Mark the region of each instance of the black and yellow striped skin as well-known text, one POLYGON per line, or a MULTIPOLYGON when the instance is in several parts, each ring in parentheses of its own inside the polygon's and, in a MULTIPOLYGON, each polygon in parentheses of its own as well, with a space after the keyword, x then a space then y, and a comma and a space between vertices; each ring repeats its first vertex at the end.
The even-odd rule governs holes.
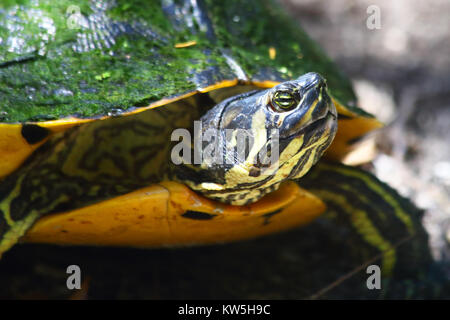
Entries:
MULTIPOLYGON (((448 296, 449 285, 445 277, 433 261, 428 244, 428 235, 422 225, 421 220, 423 212, 396 191, 365 170, 331 162, 321 161, 304 177, 296 182, 301 186, 321 198, 327 204, 327 213, 319 219, 330 222, 333 227, 330 231, 337 233, 329 238, 338 238, 345 243, 349 251, 344 254, 348 260, 353 262, 353 268, 349 267, 349 273, 359 268, 362 274, 368 265, 378 265, 381 270, 383 283, 382 288, 377 294, 379 298, 424 298, 448 296)), ((340 284, 335 285, 346 287, 345 280, 340 284)), ((342 278, 349 274, 342 274, 342 278)))
MULTIPOLYGON (((418 209, 408 200, 402 197, 394 190, 366 171, 353 167, 325 162, 320 162, 305 178, 298 181, 301 186, 306 188, 326 202, 329 212, 340 216, 348 221, 359 234, 364 241, 374 248, 374 252, 382 253, 382 270, 388 274, 392 273, 395 268, 397 257, 396 246, 403 241, 419 238, 419 241, 407 241, 412 245, 416 245, 426 238, 426 234, 420 223, 422 212, 418 209)), ((410 253, 422 255, 426 252, 420 251, 427 247, 411 248, 410 253)))
POLYGON ((311 72, 292 81, 288 81, 264 91, 252 91, 226 99, 205 113, 201 119, 202 130, 193 136, 195 141, 201 141, 205 132, 212 130, 220 138, 217 148, 223 151, 214 161, 208 162, 204 158, 202 164, 186 165, 175 168, 176 179, 209 198, 234 205, 245 205, 255 202, 266 194, 277 190, 281 182, 286 180, 300 178, 320 159, 335 137, 337 126, 337 111, 327 92, 325 79, 316 73, 311 72), (236 145, 246 132, 253 138, 253 142, 246 150, 240 159, 236 145), (286 100, 291 99, 289 108, 279 106, 281 97, 286 100), (276 144, 277 158, 272 159, 267 155, 275 147, 269 143, 276 144), (228 141, 228 135, 235 138, 228 141))

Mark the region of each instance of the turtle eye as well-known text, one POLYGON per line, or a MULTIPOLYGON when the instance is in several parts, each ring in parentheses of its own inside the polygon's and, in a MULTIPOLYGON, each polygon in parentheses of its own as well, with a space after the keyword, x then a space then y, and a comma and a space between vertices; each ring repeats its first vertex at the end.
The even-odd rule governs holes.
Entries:
POLYGON ((296 107, 298 100, 297 98, 292 92, 283 90, 279 90, 274 93, 271 99, 271 104, 273 108, 277 111, 287 111, 291 110, 296 107))

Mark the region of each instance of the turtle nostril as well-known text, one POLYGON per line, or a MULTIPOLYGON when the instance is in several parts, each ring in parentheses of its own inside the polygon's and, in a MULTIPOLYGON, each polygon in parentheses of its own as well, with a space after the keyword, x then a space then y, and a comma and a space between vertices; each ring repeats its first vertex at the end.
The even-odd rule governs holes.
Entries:
POLYGON ((327 89, 327 85, 326 81, 321 81, 318 86, 319 91, 322 91, 327 89))

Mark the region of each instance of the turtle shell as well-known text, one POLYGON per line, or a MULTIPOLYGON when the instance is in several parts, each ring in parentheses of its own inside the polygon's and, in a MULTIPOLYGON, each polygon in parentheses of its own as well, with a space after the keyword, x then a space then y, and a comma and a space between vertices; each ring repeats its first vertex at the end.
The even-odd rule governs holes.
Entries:
POLYGON ((267 88, 310 71, 318 72, 325 77, 340 115, 338 136, 328 154, 332 159, 341 159, 348 151, 350 142, 380 125, 373 117, 357 107, 350 81, 339 72, 336 66, 323 52, 272 0, 230 1, 143 1, 135 0, 124 2, 79 0, 76 5, 65 1, 40 0, 24 4, 20 1, 8 1, 0 10, 0 77, 0 161, 4 164, 0 170, 0 177, 5 176, 17 168, 50 134, 81 123, 113 116, 133 114, 202 92, 239 85, 250 85, 267 88))
MULTIPOLYGON (((176 102, 205 92, 211 96, 273 86, 311 71, 319 73, 327 80, 329 91, 339 113, 338 133, 326 156, 339 161, 350 149, 353 141, 381 124, 358 107, 349 81, 314 42, 272 0, 230 1, 130 1, 123 3, 108 1, 79 1, 76 6, 64 1, 55 4, 49 0, 40 0, 28 3, 9 1, 0 12, 0 35, 3 40, 0 47, 1 104, 0 147, 0 177, 14 178, 12 173, 39 147, 53 135, 77 125, 94 121, 108 121, 108 125, 118 123, 109 118, 144 116, 141 112, 156 108, 153 121, 157 121, 157 113, 169 113, 169 117, 161 117, 165 130, 183 116, 170 109, 176 102)), ((269 233, 307 222, 325 210, 324 202, 292 182, 265 199, 246 207, 227 206, 199 196, 183 185, 168 181, 153 185, 145 179, 145 187, 128 187, 104 201, 91 204, 83 202, 68 210, 53 210, 51 215, 41 218, 23 239, 37 242, 150 246, 227 241, 269 233), (166 231, 167 216, 179 221, 178 230, 173 223, 166 231), (225 214, 215 219, 217 210, 225 214), (245 219, 250 214, 254 219, 245 219)), ((156 158, 151 170, 164 171, 164 163, 156 158)), ((167 135, 159 130, 159 136, 152 136, 153 140, 171 141, 167 135)), ((6 217, 10 225, 22 218, 6 217)), ((36 218, 29 214, 23 226, 36 218)), ((22 232, 16 222, 15 236, 22 232)), ((0 245, 6 248, 10 245, 4 241, 0 245)))
MULTIPOLYGON (((116 116, 130 115, 153 108, 162 107, 196 94, 241 86, 266 88, 308 72, 317 72, 327 79, 329 89, 339 114, 338 132, 325 157, 338 161, 351 149, 353 142, 367 132, 380 126, 379 122, 356 106, 356 100, 349 81, 311 39, 271 0, 224 1, 208 0, 145 0, 113 1, 63 0, 9 0, 0 4, 0 164, 0 178, 15 170, 41 145, 55 133, 64 131, 75 125, 116 116)), ((301 249, 312 240, 316 242, 312 256, 317 256, 328 240, 341 243, 337 263, 325 263, 327 278, 320 272, 320 279, 330 279, 329 266, 339 266, 337 275, 342 275, 342 264, 346 263, 353 268, 353 261, 363 266, 380 256, 383 273, 405 276, 395 284, 411 297, 411 280, 423 280, 430 267, 426 236, 421 226, 418 210, 375 177, 356 168, 326 163, 322 161, 299 184, 290 181, 257 202, 241 207, 221 204, 201 197, 183 185, 168 181, 146 186, 97 203, 40 217, 36 212, 17 217, 7 212, 6 203, 0 202, 0 255, 12 246, 36 219, 40 218, 21 239, 28 242, 149 247, 223 242, 263 235, 310 222, 327 208, 331 210, 327 220, 315 225, 314 234, 323 235, 314 240, 311 231, 294 248, 301 249)), ((308 270, 308 284, 317 283, 308 270)), ((0 183, 0 196, 4 195, 5 185, 0 183)), ((27 196, 35 200, 38 196, 28 192, 27 196)), ((27 191, 9 189, 13 194, 27 191)))

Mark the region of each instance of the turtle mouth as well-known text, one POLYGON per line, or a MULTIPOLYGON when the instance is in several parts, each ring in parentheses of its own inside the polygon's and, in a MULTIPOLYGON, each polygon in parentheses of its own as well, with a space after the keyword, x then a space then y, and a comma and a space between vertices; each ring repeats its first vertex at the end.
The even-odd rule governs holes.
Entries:
MULTIPOLYGON (((324 132, 327 127, 330 127, 330 129, 337 124, 337 116, 332 110, 328 110, 328 112, 322 117, 313 121, 306 125, 296 132, 286 137, 280 138, 280 140, 291 140, 307 134, 315 134, 319 132, 324 132)), ((332 131, 334 130, 330 130, 330 132, 332 131)))
POLYGON ((337 117, 335 113, 334 114, 332 110, 329 110, 325 116, 314 121, 303 129, 302 131, 306 130, 315 131, 323 129, 327 127, 328 126, 332 125, 337 122, 337 117))

